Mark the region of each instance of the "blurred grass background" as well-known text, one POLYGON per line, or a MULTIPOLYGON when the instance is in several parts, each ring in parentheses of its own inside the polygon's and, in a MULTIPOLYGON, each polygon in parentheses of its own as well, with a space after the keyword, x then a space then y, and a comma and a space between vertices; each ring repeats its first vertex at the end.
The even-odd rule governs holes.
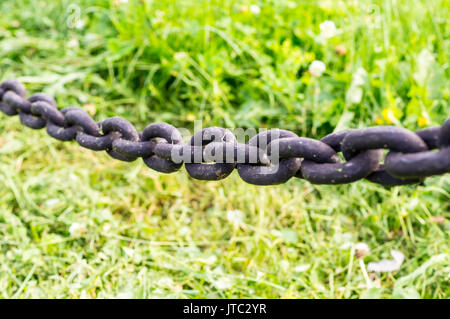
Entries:
MULTIPOLYGON (((334 298, 397 297, 446 298, 450 295, 449 224, 450 176, 432 177, 420 186, 385 188, 365 181, 343 186, 315 186, 301 180, 292 180, 283 186, 261 187, 244 184, 235 173, 221 182, 194 181, 184 171, 166 176, 150 170, 140 161, 125 163, 110 160, 109 156, 50 139, 44 131, 33 131, 20 125, 19 120, 1 115, 0 128, 0 296, 25 298, 166 297, 334 298), (366 274, 366 263, 389 257, 389 249, 398 249, 406 258, 399 271, 366 274), (354 257, 354 244, 364 241, 371 251, 361 259, 354 257)), ((414 130, 440 124, 449 116, 449 1, 441 1, 345 1, 149 1, 43 1, 19 0, 0 2, 0 81, 17 77, 32 92, 43 91, 56 97, 59 106, 81 105, 98 120, 117 115, 127 118, 141 130, 150 122, 165 121, 180 127, 192 128, 194 120, 202 120, 205 126, 285 128, 315 139, 336 130, 388 123, 414 130), (328 39, 321 35, 320 24, 328 20, 334 22, 338 32, 328 39), (323 61, 327 70, 320 76, 314 76, 307 70, 313 60, 323 61)))

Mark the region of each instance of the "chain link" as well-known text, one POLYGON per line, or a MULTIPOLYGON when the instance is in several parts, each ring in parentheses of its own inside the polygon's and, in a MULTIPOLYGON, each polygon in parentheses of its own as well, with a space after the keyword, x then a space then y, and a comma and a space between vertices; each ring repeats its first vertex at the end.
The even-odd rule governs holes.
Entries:
POLYGON ((301 137, 290 131, 276 129, 262 132, 252 137, 247 144, 238 143, 236 137, 230 130, 219 127, 204 128, 193 135, 187 144, 182 143, 182 136, 178 129, 168 123, 154 123, 147 126, 142 132, 138 132, 130 122, 119 117, 109 118, 99 123, 92 119, 88 113, 79 107, 69 107, 59 110, 54 99, 43 93, 38 93, 26 98, 26 88, 16 80, 8 80, 0 84, 0 110, 8 116, 19 115, 21 123, 33 129, 41 129, 45 127, 49 135, 61 141, 76 141, 80 146, 96 151, 105 151, 114 159, 131 162, 141 157, 147 166, 159 172, 170 173, 178 171, 183 164, 191 177, 201 180, 219 180, 225 178, 237 169, 239 176, 246 182, 257 185, 271 185, 284 183, 293 177, 303 178, 314 184, 344 184, 363 179, 387 186, 414 184, 422 182, 428 176, 450 173, 450 118, 446 120, 442 126, 425 129, 415 133, 403 128, 391 126, 381 126, 348 130, 330 134, 319 140, 301 137), (383 149, 388 150, 383 162, 383 149), (345 162, 341 161, 338 153, 342 153, 345 162))

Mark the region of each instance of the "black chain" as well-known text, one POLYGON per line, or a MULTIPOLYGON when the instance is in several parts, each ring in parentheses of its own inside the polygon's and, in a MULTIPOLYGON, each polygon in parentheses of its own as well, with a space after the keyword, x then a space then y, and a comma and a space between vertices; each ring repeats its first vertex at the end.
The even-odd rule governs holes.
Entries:
POLYGON ((54 98, 42 93, 37 93, 27 99, 25 87, 16 80, 7 80, 0 85, 0 110, 9 116, 18 115, 22 124, 34 129, 46 128, 49 135, 61 141, 70 141, 75 140, 83 147, 96 151, 106 151, 111 157, 123 161, 133 161, 141 157, 147 166, 159 172, 170 173, 177 171, 183 164, 191 177, 202 180, 219 180, 225 178, 236 168, 243 181, 258 185, 272 185, 286 182, 293 177, 303 178, 314 184, 344 184, 362 179, 388 186, 420 183, 428 176, 450 173, 450 118, 446 120, 442 126, 422 130, 415 133, 403 128, 388 126, 380 126, 363 129, 353 129, 330 134, 319 140, 300 137, 290 131, 274 129, 257 134, 249 139, 248 143, 238 143, 235 135, 229 130, 218 127, 209 127, 195 133, 187 144, 182 143, 182 136, 178 129, 168 123, 154 123, 147 126, 142 132, 138 132, 133 125, 126 120, 119 117, 110 118, 98 123, 92 119, 88 113, 79 107, 69 107, 59 110, 54 98), (383 149, 389 150, 382 164, 383 149), (344 156, 344 163, 338 155, 339 151, 344 156))

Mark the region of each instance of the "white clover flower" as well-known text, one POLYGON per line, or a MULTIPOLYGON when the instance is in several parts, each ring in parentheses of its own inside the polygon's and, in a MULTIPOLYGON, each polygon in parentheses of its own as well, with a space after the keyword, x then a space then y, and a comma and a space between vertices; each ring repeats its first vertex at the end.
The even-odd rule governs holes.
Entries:
POLYGON ((83 29, 86 23, 84 20, 80 19, 79 19, 75 22, 74 27, 75 28, 80 30, 83 29))
POLYGON ((134 250, 131 248, 126 247, 122 247, 122 248, 127 256, 132 257, 134 256, 134 250))
POLYGON ((233 281, 228 277, 222 277, 215 281, 214 280, 214 285, 217 289, 221 290, 225 290, 230 289, 233 285, 233 281))
POLYGON ((220 265, 216 267, 211 271, 214 273, 219 275, 223 275, 225 273, 223 267, 220 265))
POLYGON ((216 263, 217 259, 217 256, 215 255, 212 255, 208 256, 208 257, 204 259, 205 263, 211 265, 215 263, 216 263))
POLYGON ((354 246, 355 254, 358 257, 356 258, 361 258, 368 254, 370 250, 368 245, 365 243, 359 243, 354 246))
POLYGON ((51 208, 55 206, 60 203, 60 200, 57 198, 54 198, 46 200, 44 204, 48 207, 51 208))
POLYGON ((176 52, 174 55, 175 60, 179 61, 183 60, 188 57, 188 53, 186 52, 176 52))
POLYGON ((155 12, 155 16, 154 21, 153 19, 154 24, 160 24, 164 22, 165 12, 160 10, 156 10, 155 12))
POLYGON ((87 229, 86 224, 82 223, 74 222, 69 228, 69 232, 72 237, 77 237, 82 235, 86 233, 87 231, 87 229))
POLYGON ((426 49, 422 49, 418 56, 417 55, 416 64, 416 71, 413 75, 414 79, 418 82, 419 85, 424 86, 425 86, 432 66, 435 61, 435 58, 433 54, 426 49))
POLYGON ((250 8, 250 12, 255 15, 259 15, 261 11, 260 7, 257 5, 251 5, 250 8))
POLYGON ((35 259, 35 258, 40 256, 41 255, 41 251, 39 249, 35 248, 31 248, 31 249, 24 250, 22 254, 22 260, 25 261, 31 261, 35 259))
POLYGON ((264 273, 265 272, 257 271, 256 276, 256 280, 261 281, 259 280, 263 279, 266 274, 264 273))
POLYGON ((294 269, 295 272, 300 273, 305 271, 309 269, 310 268, 310 264, 299 264, 301 265, 297 265, 294 269))
POLYGON ((346 94, 346 99, 347 103, 357 104, 361 102, 363 94, 363 91, 361 87, 355 86, 350 86, 346 94))
POLYGON ((178 232, 179 235, 181 236, 185 236, 191 233, 191 229, 189 227, 185 226, 183 226, 178 232))
POLYGON ((156 10, 155 12, 155 16, 159 18, 163 18, 165 16, 165 12, 161 10, 156 10))
POLYGON ((243 224, 244 213, 242 211, 238 210, 231 210, 227 212, 227 218, 229 222, 236 226, 243 224))
POLYGON ((143 258, 141 254, 140 254, 135 250, 131 248, 126 247, 122 247, 122 248, 127 256, 131 259, 136 263, 140 263, 141 262, 143 258))
POLYGON ((293 1, 288 1, 287 3, 286 1, 286 5, 288 8, 292 8, 292 9, 297 7, 297 4, 293 1))
POLYGON ((77 282, 72 283, 68 284, 69 289, 73 290, 77 290, 82 288, 82 287, 81 283, 77 282))
POLYGON ((435 58, 433 54, 431 53, 426 49, 422 49, 417 58, 417 65, 421 68, 427 68, 434 62, 435 58))
POLYGON ((346 94, 346 99, 347 103, 357 104, 361 102, 363 93, 363 91, 362 87, 365 83, 367 78, 367 73, 365 69, 361 67, 356 70, 356 71, 352 76, 352 81, 348 90, 346 94))
POLYGON ((390 253, 393 258, 392 260, 388 260, 384 259, 378 262, 370 262, 367 267, 367 271, 372 272, 391 272, 399 270, 404 260, 404 256, 402 252, 395 250, 391 250, 390 253))
POLYGON ((321 61, 316 60, 312 62, 311 63, 309 67, 309 73, 314 76, 316 77, 320 77, 326 69, 326 68, 325 64, 321 61))
POLYGON ((333 238, 333 240, 337 243, 335 244, 340 244, 340 249, 345 250, 351 249, 353 247, 354 243, 352 234, 346 232, 344 233, 336 233, 333 238))
POLYGON ((335 36, 337 33, 337 29, 333 21, 331 21, 327 20, 327 21, 322 22, 319 26, 321 33, 320 32, 320 37, 324 39, 328 39, 335 36))
POLYGON ((197 258, 197 261, 208 265, 213 265, 217 260, 217 255, 216 257, 213 253, 212 255, 197 258))
POLYGON ((281 263, 279 264, 281 269, 284 271, 288 270, 288 269, 290 265, 288 261, 287 260, 283 260, 279 262, 281 263))
POLYGON ((363 67, 359 67, 353 75, 352 78, 352 85, 356 86, 360 86, 364 85, 367 77, 367 72, 363 67))
POLYGON ((173 278, 165 276, 167 277, 163 277, 158 280, 158 284, 160 287, 167 288, 172 288, 174 287, 174 283, 173 278))

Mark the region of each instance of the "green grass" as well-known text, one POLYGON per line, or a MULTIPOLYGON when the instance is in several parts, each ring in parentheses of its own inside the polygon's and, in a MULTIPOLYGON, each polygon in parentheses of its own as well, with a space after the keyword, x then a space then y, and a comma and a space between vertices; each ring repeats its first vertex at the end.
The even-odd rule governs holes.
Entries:
MULTIPOLYGON (((73 143, 56 142, 44 132, 23 128, 18 119, 0 115, 0 298, 173 297, 178 298, 229 297, 258 298, 333 298, 396 297, 449 298, 450 294, 449 221, 450 176, 428 178, 423 185, 387 188, 364 181, 342 186, 317 186, 296 178, 281 186, 259 187, 243 183, 235 173, 221 182, 194 181, 184 171, 166 176, 150 170, 139 160, 129 164, 112 160, 105 154, 85 150, 73 143), (389 257, 390 248, 401 251, 406 257, 399 271, 364 275, 367 263, 389 257), (352 246, 360 241, 368 244, 371 250, 361 261, 354 256, 352 246), (226 216, 243 214, 242 224, 234 225, 226 216)), ((42 90, 55 96, 60 106, 82 105, 98 120, 115 115, 124 116, 142 130, 150 122, 163 121, 191 129, 194 120, 202 120, 204 126, 219 125, 230 127, 278 127, 292 130, 301 135, 318 138, 334 130, 389 123, 415 130, 423 126, 438 125, 449 116, 449 5, 447 1, 349 1, 127 1, 16 1, 0 2, 0 81, 15 77, 25 83, 30 93, 42 90), (346 96, 354 74, 361 66, 367 71, 361 102, 351 104, 346 96), (318 41, 319 24, 332 19, 340 33, 325 42, 318 41), (328 69, 320 78, 313 77, 306 71, 313 60, 322 60, 328 69), (80 29, 68 27, 77 13, 78 4, 84 25, 80 29), (435 59, 421 65, 420 52, 430 52, 435 59), (251 4, 258 4, 262 11, 257 16, 248 9, 251 4), (342 55, 336 53, 337 47, 347 52, 342 55)))

